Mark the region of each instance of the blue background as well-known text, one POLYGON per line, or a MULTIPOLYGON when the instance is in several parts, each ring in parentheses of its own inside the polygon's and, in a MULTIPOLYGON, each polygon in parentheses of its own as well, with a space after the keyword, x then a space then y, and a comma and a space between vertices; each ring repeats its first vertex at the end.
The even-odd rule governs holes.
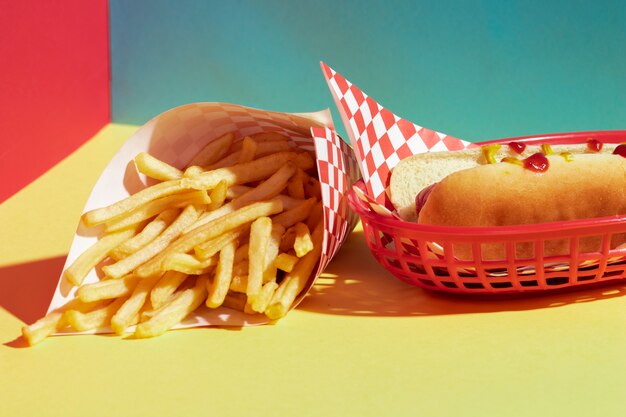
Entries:
POLYGON ((345 133, 318 65, 323 60, 390 110, 418 124, 468 140, 477 140, 552 132, 626 128, 626 3, 622 1, 398 1, 173 1, 136 1, 110 0, 112 87, 112 117, 114 122, 140 124, 168 108, 194 101, 227 101, 272 110, 300 112, 332 107, 339 134, 345 133))

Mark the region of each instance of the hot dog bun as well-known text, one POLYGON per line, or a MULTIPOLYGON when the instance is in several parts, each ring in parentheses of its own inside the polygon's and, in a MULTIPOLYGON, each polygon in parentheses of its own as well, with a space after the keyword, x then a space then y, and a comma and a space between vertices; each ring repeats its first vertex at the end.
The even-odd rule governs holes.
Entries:
MULTIPOLYGON (((548 156, 549 167, 544 173, 537 173, 515 164, 501 163, 482 165, 452 173, 444 178, 433 188, 421 210, 417 221, 421 224, 452 226, 501 226, 531 224, 621 215, 626 214, 626 158, 618 155, 603 154, 576 154, 569 161, 558 155, 548 156)), ((568 240, 550 240, 544 244, 544 256, 568 254, 570 249, 568 240)), ((504 245, 493 245, 483 245, 482 257, 486 260, 505 259, 504 245)), ((602 240, 598 237, 580 238, 578 252, 591 252, 600 250, 602 240)), ((532 258, 534 253, 533 243, 516 247, 516 258, 532 258)), ((468 245, 455 245, 455 256, 460 259, 472 259, 472 248, 468 245)), ((625 243, 625 234, 613 235, 612 247, 625 243)))
MULTIPOLYGON (((430 185, 437 183, 447 176, 455 172, 466 169, 489 164, 481 148, 474 148, 460 151, 423 153, 404 159, 398 163, 392 172, 389 189, 390 200, 401 218, 408 221, 416 221, 415 198, 418 193, 430 185)), ((539 145, 528 146, 520 155, 507 145, 503 145, 492 153, 496 162, 505 157, 512 157, 525 158, 542 150, 539 145)), ((583 154, 587 153, 596 154, 588 149, 587 144, 576 144, 572 145, 552 145, 552 152, 557 155, 561 153, 583 154)), ((616 146, 615 144, 604 144, 602 154, 610 154, 616 146)))

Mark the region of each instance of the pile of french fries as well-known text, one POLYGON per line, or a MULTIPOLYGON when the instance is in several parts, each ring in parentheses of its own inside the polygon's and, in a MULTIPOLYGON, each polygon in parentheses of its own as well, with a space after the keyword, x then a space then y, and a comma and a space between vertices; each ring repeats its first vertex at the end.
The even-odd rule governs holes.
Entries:
POLYGON ((104 235, 83 253, 65 270, 64 278, 77 288, 73 299, 36 322, 23 328, 23 336, 31 346, 60 330, 68 328, 81 332, 109 326, 118 335, 129 334, 133 328, 135 337, 143 338, 161 335, 203 304, 210 308, 224 306, 253 314, 262 313, 272 320, 280 319, 287 313, 297 296, 305 287, 320 257, 323 233, 323 214, 320 185, 315 176, 315 164, 312 155, 291 146, 287 137, 276 132, 259 133, 235 142, 235 134, 231 132, 207 144, 182 171, 145 153, 140 153, 134 160, 138 171, 159 182, 109 206, 86 212, 81 219, 87 227, 103 227, 104 235), (95 268, 100 278, 99 282, 83 284, 84 278, 95 268))

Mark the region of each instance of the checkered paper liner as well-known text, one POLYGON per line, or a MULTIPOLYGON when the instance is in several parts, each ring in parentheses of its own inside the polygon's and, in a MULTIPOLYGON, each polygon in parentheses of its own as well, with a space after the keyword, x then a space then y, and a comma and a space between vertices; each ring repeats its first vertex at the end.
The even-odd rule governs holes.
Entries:
POLYGON ((397 116, 386 109, 341 75, 324 63, 320 64, 353 147, 366 188, 367 195, 379 204, 391 210, 393 206, 386 192, 388 185, 391 171, 397 164, 401 160, 415 154, 436 151, 444 151, 465 149, 473 144, 415 124, 397 116))
MULTIPOLYGON (((133 160, 138 153, 146 152, 178 168, 184 168, 194 155, 208 143, 231 131, 236 133, 236 141, 255 133, 273 131, 290 137, 290 146, 315 153, 321 186, 325 228, 321 259, 316 271, 294 303, 293 308, 301 301, 341 246, 359 218, 348 208, 346 196, 349 189, 359 177, 356 161, 349 147, 333 130, 332 119, 328 110, 312 113, 284 113, 261 110, 228 103, 193 103, 171 109, 153 118, 128 139, 108 164, 95 185, 85 206, 84 212, 109 205, 142 189, 152 181, 136 171, 133 160)), ((251 315, 224 307, 213 309, 202 306, 174 328, 183 328, 203 326, 243 326, 265 324, 269 321, 263 314, 251 315)), ((81 222, 77 230, 48 312, 60 307, 74 297, 76 289, 68 283, 63 274, 79 255, 95 242, 101 230, 85 229, 81 222)), ((92 271, 84 280, 85 284, 99 281, 96 271, 92 271)), ((103 328, 88 333, 108 333, 111 329, 103 328)))
POLYGON ((316 275, 320 275, 358 222, 358 215, 348 207, 347 193, 353 185, 360 177, 357 162, 351 149, 333 130, 326 128, 312 128, 311 132, 315 143, 318 172, 321 185, 325 225, 323 245, 324 249, 316 275))

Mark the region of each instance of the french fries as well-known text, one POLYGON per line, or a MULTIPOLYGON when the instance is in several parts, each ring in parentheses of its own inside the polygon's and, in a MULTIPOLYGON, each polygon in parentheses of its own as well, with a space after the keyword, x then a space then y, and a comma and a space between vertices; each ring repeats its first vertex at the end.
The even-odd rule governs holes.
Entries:
POLYGON ((109 206, 87 212, 83 215, 82 220, 86 226, 91 227, 100 224, 129 212, 149 202, 165 196, 174 194, 191 189, 191 187, 182 184, 182 179, 177 180, 172 180, 163 182, 144 189, 135 194, 109 206))
POLYGON ((176 271, 191 275, 196 275, 209 273, 217 263, 217 258, 215 257, 209 258, 202 261, 198 260, 195 256, 184 253, 173 253, 164 259, 162 263, 162 270, 169 271, 176 271))
POLYGON ((240 228, 225 233, 213 239, 207 241, 199 245, 194 248, 195 254, 198 259, 203 260, 207 259, 214 256, 218 252, 225 246, 241 236, 244 232, 244 228, 240 228))
POLYGON ((71 301, 22 330, 23 336, 31 346, 50 335, 67 328, 81 332, 109 326, 118 335, 130 334, 137 338, 158 336, 178 324, 202 305, 211 308, 226 307, 253 314, 261 313, 274 320, 284 316, 303 289, 320 257, 323 229, 320 186, 313 174, 314 162, 310 154, 293 147, 286 136, 276 132, 260 132, 235 141, 235 133, 231 132, 210 142, 195 155, 185 167, 174 167, 142 151, 134 160, 138 171, 160 182, 106 207, 89 211, 81 217, 87 227, 103 225, 104 235, 80 255, 64 274, 64 279, 76 287, 71 301), (94 268, 104 274, 94 283, 94 268))
POLYGON ((183 172, 176 168, 156 158, 145 152, 142 152, 136 156, 134 160, 138 171, 151 178, 164 181, 177 179, 183 177, 183 172))
POLYGON ((283 212, 275 216, 273 220, 275 224, 279 224, 286 228, 288 228, 294 225, 299 222, 306 220, 313 207, 316 203, 316 201, 313 197, 309 199, 304 201, 297 206, 289 210, 283 212))
POLYGON ((272 230, 272 220, 268 217, 260 217, 252 223, 250 231, 249 253, 248 257, 249 261, 248 279, 247 290, 248 300, 255 297, 260 292, 263 281, 263 275, 265 263, 265 254, 272 230))
POLYGON ((286 272, 292 272, 293 268, 298 261, 298 257, 295 256, 288 253, 282 253, 277 256, 276 260, 274 261, 274 265, 276 268, 286 272))
POLYGON ((104 280, 94 283, 84 285, 77 289, 76 293, 76 297, 84 302, 89 302, 117 298, 129 295, 133 291, 139 280, 139 278, 133 275, 130 275, 123 278, 104 280))
POLYGON ((222 158, 228 151, 234 139, 234 132, 230 132, 210 142, 194 156, 187 166, 189 167, 194 166, 207 166, 222 158))
POLYGON ((239 155, 238 162, 239 164, 252 161, 257 153, 257 149, 258 147, 257 143, 253 139, 249 137, 245 137, 243 141, 242 147, 241 151, 239 155))
POLYGON ((126 258, 114 264, 105 266, 101 269, 109 276, 114 278, 118 278, 130 272, 164 250, 175 238, 179 236, 183 229, 196 220, 198 216, 198 210, 192 205, 186 207, 176 220, 157 238, 149 244, 126 258))
POLYGON ((291 272, 284 278, 264 313, 271 319, 276 320, 285 316, 296 297, 302 290, 306 284, 318 260, 321 253, 321 247, 323 236, 323 224, 320 222, 313 233, 312 239, 314 243, 314 249, 306 254, 304 257, 299 260, 291 272))
POLYGON ((235 240, 231 241, 222 248, 219 255, 219 262, 212 282, 208 289, 208 296, 206 301, 206 305, 211 308, 219 307, 224 301, 229 289, 232 278, 232 273, 234 257, 236 249, 237 243, 235 240))
POLYGON ((153 288, 157 281, 161 278, 159 275, 155 275, 155 276, 139 281, 129 298, 124 302, 111 319, 111 327, 114 332, 120 335, 124 333, 127 328, 134 323, 139 314, 140 309, 142 308, 149 293, 153 288))
POLYGON ((158 281, 151 290, 150 295, 150 303, 153 308, 158 308, 165 304, 168 299, 185 280, 188 275, 177 271, 168 271, 162 275, 158 281))
POLYGON ((65 271, 65 278, 74 285, 80 285, 88 273, 98 264, 108 256, 109 252, 124 241, 131 238, 135 235, 136 230, 130 229, 110 234, 104 237, 80 255, 76 261, 65 271))
POLYGON ((205 205, 211 202, 209 195, 204 191, 192 192, 167 197, 155 200, 137 209, 128 215, 119 217, 111 221, 105 223, 106 232, 116 231, 130 226, 152 217, 161 212, 167 207, 185 207, 189 205, 205 205))
POLYGON ((163 309, 146 321, 138 324, 134 335, 139 338, 143 338, 154 337, 162 334, 173 326, 181 321, 190 313, 200 306, 207 296, 206 283, 208 279, 206 275, 202 275, 197 278, 195 286, 182 292, 171 302, 165 305, 163 309))
POLYGON ((205 224, 212 220, 219 218, 253 202, 276 197, 285 187, 289 179, 295 171, 295 166, 288 162, 274 173, 273 175, 257 187, 249 190, 237 198, 213 211, 207 212, 195 223, 189 229, 189 230, 205 224))
POLYGON ((133 237, 113 249, 109 254, 113 259, 118 261, 132 254, 145 246, 162 233, 174 220, 180 213, 180 209, 169 209, 162 212, 153 220, 144 227, 143 230, 133 237))
POLYGON ((210 198, 211 201, 206 209, 210 212, 219 208, 223 205, 226 198, 228 189, 228 184, 224 181, 222 181, 211 191, 210 198))
POLYGON ((119 308, 123 305, 126 300, 126 297, 116 299, 106 306, 88 312, 84 312, 72 309, 65 312, 64 317, 72 328, 80 332, 88 331, 106 326, 110 322, 111 318, 119 308))
POLYGON ((302 223, 297 223, 295 226, 295 233, 296 233, 293 247, 297 256, 297 257, 301 258, 313 249, 314 245, 310 235, 309 229, 306 224, 302 223))
POLYGON ((296 174, 291 178, 287 186, 288 195, 294 198, 300 199, 304 199, 305 197, 304 184, 306 180, 306 174, 303 170, 298 170, 296 174))

